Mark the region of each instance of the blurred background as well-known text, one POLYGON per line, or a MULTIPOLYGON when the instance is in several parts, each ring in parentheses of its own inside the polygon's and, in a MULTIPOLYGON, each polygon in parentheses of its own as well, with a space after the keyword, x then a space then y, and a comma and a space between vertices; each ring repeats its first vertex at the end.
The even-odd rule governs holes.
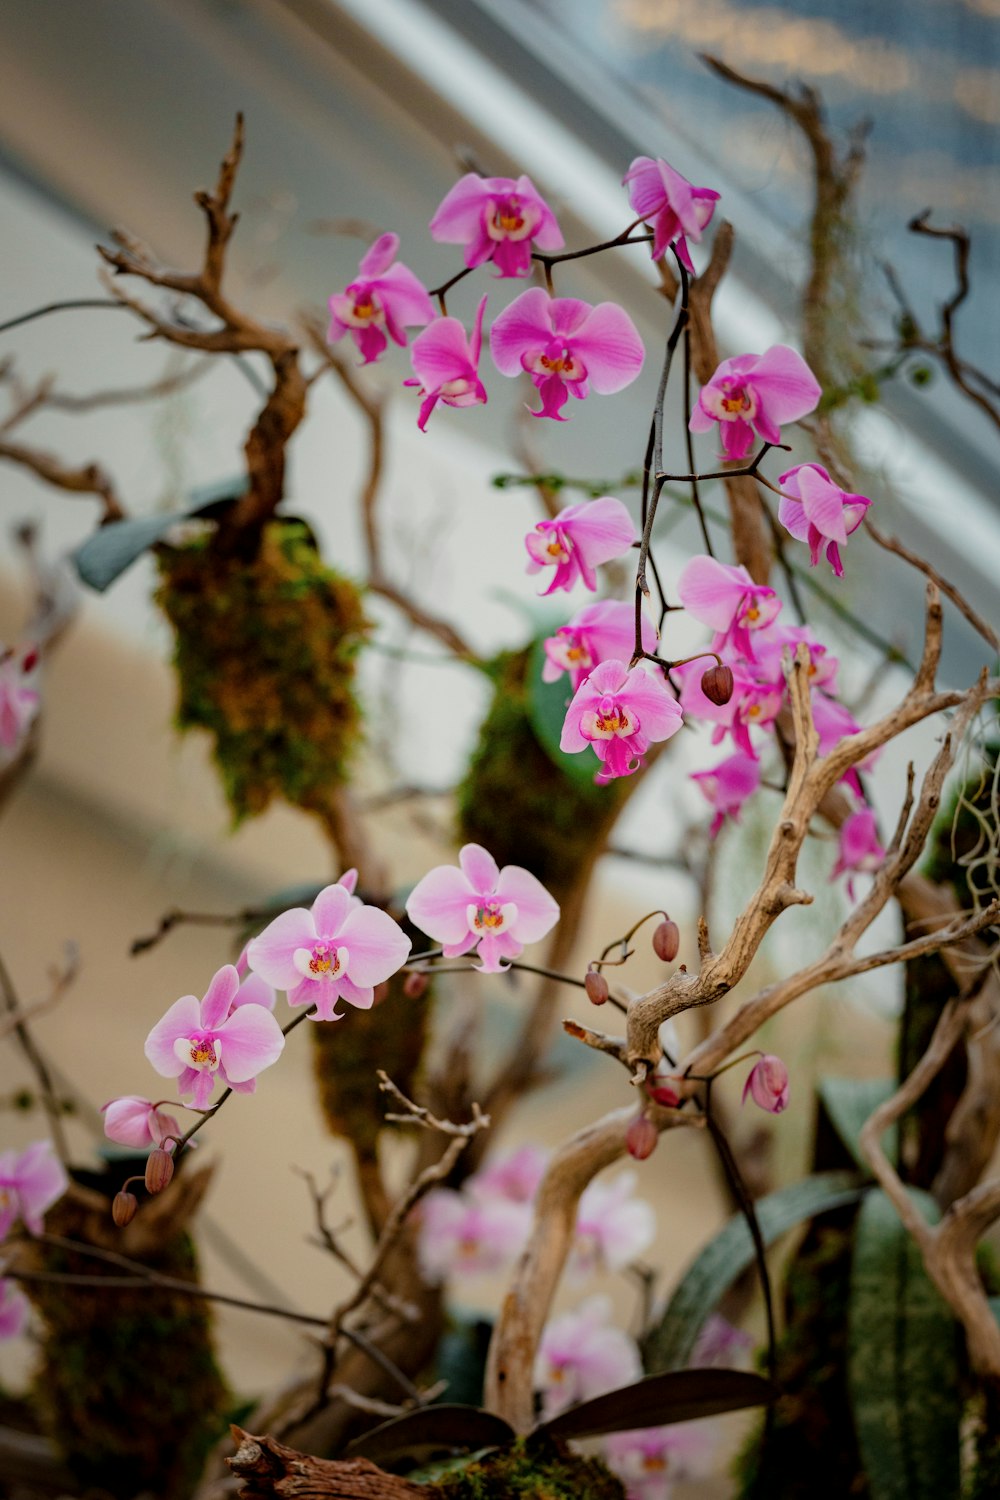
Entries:
MULTIPOLYGON (((428 239, 428 218, 470 159, 489 174, 528 174, 554 207, 570 245, 616 235, 629 217, 620 178, 636 154, 662 155, 696 184, 716 187, 737 230, 737 256, 715 304, 724 354, 795 340, 810 183, 802 144, 773 107, 725 84, 698 61, 702 50, 776 83, 802 75, 821 89, 838 131, 872 117, 859 225, 868 332, 884 337, 896 312, 878 265, 888 259, 929 327, 954 284, 948 247, 907 235, 906 220, 925 208, 972 231, 971 292, 956 326, 963 354, 988 368, 998 346, 1000 7, 996 0, 788 0, 283 0, 7 0, 0 12, 0 322, 56 300, 101 297, 93 242, 121 223, 177 267, 196 264, 203 230, 190 193, 211 183, 241 110, 248 139, 235 197, 242 216, 227 266, 233 300, 276 322, 325 306, 377 232, 396 230, 403 260, 429 285, 455 269, 457 252, 428 239)), ((40 992, 66 938, 79 941, 83 966, 71 996, 38 1024, 39 1040, 91 1103, 154 1087, 141 1054, 146 1030, 179 993, 198 991, 228 954, 219 932, 188 928, 137 960, 127 950, 170 906, 229 911, 288 884, 330 876, 327 845, 307 818, 281 807, 232 831, 204 743, 174 735, 169 630, 150 602, 154 571, 146 558, 102 596, 88 593, 46 679, 41 758, 0 822, 0 952, 25 998, 40 992)), ((426 437, 416 431, 414 398, 400 388, 390 407, 382 512, 388 567, 414 594, 455 619, 483 653, 523 641, 536 587, 523 573, 523 535, 536 517, 529 491, 493 488, 491 475, 527 466, 613 479, 641 462, 658 360, 625 396, 594 402, 562 428, 525 421, 519 387, 492 379, 487 407, 436 411, 426 437)), ((25 383, 52 372, 67 394, 119 389, 192 373, 163 401, 36 416, 22 437, 73 462, 102 461, 133 515, 178 510, 235 475, 255 396, 231 361, 192 362, 138 336, 128 314, 98 309, 59 313, 0 336, 25 383)), ((221 1114, 205 1150, 223 1163, 207 1207, 206 1282, 221 1289, 253 1289, 322 1313, 338 1287, 336 1268, 309 1246, 308 1200, 293 1165, 325 1176, 339 1149, 326 1138, 308 1086, 308 1057, 292 1048, 258 1096, 221 1114)), ((882 525, 926 554, 993 619, 1000 559, 993 429, 938 378, 921 386, 902 376, 856 419, 855 434, 882 525)), ((369 716, 358 781, 373 793, 404 780, 444 790, 459 776, 487 702, 487 685, 377 601, 378 640, 362 667, 369 716)), ((591 933, 602 944, 652 904, 692 922, 697 898, 674 853, 698 806, 679 772, 704 753, 684 747, 649 779, 615 839, 663 864, 608 858, 602 865, 591 933)), ((319 383, 292 447, 287 509, 310 520, 327 560, 351 574, 363 566, 357 499, 367 463, 367 429, 335 383, 319 383)), ((878 1071, 888 1053, 895 979, 872 976, 850 994, 821 995, 783 1039, 802 1071, 776 1150, 790 1173, 802 1164, 810 1122, 806 1083, 811 1069, 878 1071)), ((99 508, 89 499, 55 494, 18 466, 0 468, 0 640, 18 638, 30 589, 10 528, 31 520, 47 557, 61 557, 93 531, 99 508)), ((726 1211, 698 1141, 680 1138, 647 1190, 659 1201, 669 1273, 680 1269, 726 1211)), ((920 629, 923 588, 902 564, 856 541, 840 596, 885 638, 911 651, 920 629)), ((534 1099, 502 1144, 561 1135, 621 1096, 621 1078, 599 1058, 564 1045, 559 1084, 534 1099)), ((624 303, 655 351, 667 318, 645 250, 621 250, 576 265, 564 293, 624 303)), ((401 885, 444 857, 450 806, 444 797, 375 816, 376 833, 401 885)), ((262 1390, 301 1355, 300 1335, 234 1312, 219 1316, 234 1384, 262 1390)), ((839 910, 822 849, 812 871, 817 907, 790 914, 763 964, 775 966, 839 910)), ((736 910, 765 830, 752 818, 727 857, 719 910, 736 910)), ((944 675, 965 684, 984 660, 979 639, 950 611, 944 675)), ((873 790, 893 818, 904 759, 928 753, 932 729, 885 756, 873 790)), ((698 542, 686 519, 674 517, 662 551, 669 577, 698 542)), ((502 1038, 521 999, 496 986, 489 1022, 502 1038)), ((409 368, 401 356, 369 373, 374 387, 395 391, 409 368)), ((5 1110, 1 1131, 18 1145, 38 1135, 38 1123, 5 1110)), ((469 321, 482 287, 460 286, 448 310, 469 321)), ((92 1118, 82 1106, 70 1126, 81 1154, 92 1149, 92 1118)), ((847 659, 847 682, 860 694, 872 662, 847 659)), ((873 686, 868 711, 899 688, 890 671, 873 686)), ((19 1087, 21 1063, 4 1056, 5 1095, 19 1087)), ((629 974, 637 989, 654 981, 653 960, 629 974)))

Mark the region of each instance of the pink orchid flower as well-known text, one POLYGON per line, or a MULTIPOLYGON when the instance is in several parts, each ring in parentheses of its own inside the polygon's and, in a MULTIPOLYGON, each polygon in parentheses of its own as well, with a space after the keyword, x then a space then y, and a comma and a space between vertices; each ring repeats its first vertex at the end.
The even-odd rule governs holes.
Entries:
POLYGON ((636 1343, 624 1332, 611 1324, 612 1301, 606 1297, 593 1297, 547 1324, 540 1339, 534 1367, 534 1384, 542 1395, 542 1417, 547 1419, 576 1403, 632 1383, 641 1378, 642 1368, 636 1343))
POLYGON ((629 670, 621 660, 611 659, 600 664, 578 689, 567 711, 559 747, 564 753, 578 753, 591 745, 602 765, 595 779, 599 783, 635 772, 651 743, 668 739, 681 727, 683 716, 681 709, 662 680, 649 676, 641 665, 629 670))
POLYGON ((649 1202, 635 1196, 638 1177, 634 1171, 625 1171, 609 1182, 596 1180, 590 1183, 580 1199, 568 1272, 574 1278, 581 1279, 600 1271, 620 1271, 640 1257, 654 1241, 656 1232, 656 1214, 649 1202))
POLYGON ((711 1313, 703 1324, 691 1353, 690 1366, 700 1368, 731 1368, 742 1360, 754 1346, 751 1336, 718 1313, 711 1313))
POLYGON ((39 694, 32 685, 37 676, 38 654, 33 646, 25 650, 0 653, 0 764, 8 762, 20 750, 39 708, 39 694))
POLYGON ((704 797, 716 811, 708 835, 715 839, 727 816, 738 822, 744 804, 759 787, 761 778, 760 759, 739 750, 709 770, 692 773, 691 777, 704 797))
POLYGON ((526 276, 531 268, 532 243, 546 251, 559 249, 565 243, 553 213, 527 176, 516 179, 481 177, 474 172, 462 177, 447 194, 430 222, 430 235, 439 242, 465 244, 465 266, 475 267, 492 260, 501 278, 526 276))
MULTIPOLYGON (((140 1096, 121 1096, 101 1106, 106 1137, 118 1144, 142 1150, 155 1146, 160 1148, 167 1136, 180 1136, 182 1132, 176 1118, 160 1109, 158 1105, 140 1096)), ((172 1148, 173 1142, 169 1142, 168 1149, 172 1148)))
POLYGON ((772 623, 782 608, 781 602, 772 588, 755 584, 744 566, 724 564, 707 555, 697 555, 688 562, 678 580, 678 595, 683 606, 694 619, 713 628, 717 632, 713 647, 719 653, 731 647, 740 655, 752 659, 755 655, 750 633, 765 629, 772 623))
POLYGON ((268 983, 286 992, 290 1006, 316 1006, 315 1021, 342 1019, 335 1007, 340 999, 357 1008, 368 1009, 373 1005, 375 987, 400 970, 412 947, 399 925, 386 912, 360 902, 342 882, 334 883, 320 892, 310 909, 295 908, 277 916, 247 948, 249 966, 268 983))
POLYGON ((530 1203, 534 1198, 550 1159, 550 1152, 538 1146, 527 1144, 514 1152, 496 1160, 470 1178, 466 1186, 470 1195, 484 1201, 494 1197, 517 1203, 530 1203))
POLYGON ((862 806, 846 818, 839 831, 839 844, 838 857, 830 876, 831 881, 848 871, 847 888, 849 899, 853 901, 855 896, 853 875, 857 873, 875 873, 880 869, 886 853, 878 838, 875 814, 869 806, 862 806))
POLYGON ((833 483, 826 469, 818 464, 802 464, 779 476, 779 486, 786 492, 779 502, 779 520, 792 536, 808 543, 810 550, 810 566, 818 565, 820 551, 825 546, 827 559, 837 577, 843 577, 843 566, 839 549, 861 524, 871 501, 863 496, 843 491, 833 483))
POLYGON ((831 693, 836 693, 839 661, 816 637, 808 626, 783 626, 775 624, 754 637, 754 648, 757 661, 777 682, 784 677, 784 654, 787 649, 790 658, 794 660, 798 645, 805 642, 809 653, 808 673, 811 689, 821 688, 831 693))
POLYGON ((719 193, 711 189, 695 187, 664 160, 640 156, 633 161, 622 182, 629 186, 629 200, 634 211, 653 226, 652 258, 656 260, 664 255, 669 245, 674 245, 678 258, 691 274, 695 274, 687 243, 687 237, 698 243, 714 212, 719 193))
POLYGON ((65 1193, 69 1183, 65 1170, 55 1155, 51 1141, 43 1140, 29 1145, 21 1154, 9 1149, 0 1154, 0 1240, 4 1239, 11 1227, 20 1219, 32 1234, 42 1233, 44 1213, 65 1193))
POLYGON ((609 1468, 624 1484, 627 1500, 670 1500, 675 1481, 695 1477, 711 1460, 711 1442, 704 1430, 696 1423, 680 1423, 667 1426, 637 1429, 608 1435, 603 1442, 604 1455, 609 1468))
POLYGON ((525 944, 539 941, 553 926, 559 917, 559 906, 539 881, 524 868, 511 864, 500 870, 492 856, 478 844, 466 844, 459 853, 459 866, 438 866, 418 881, 405 906, 411 921, 432 939, 441 943, 445 958, 458 957, 477 949, 482 973, 500 973, 505 966, 501 961, 519 958, 525 944))
MULTIPOLYGON (((734 667, 734 689, 731 701, 732 713, 728 727, 733 742, 743 754, 756 758, 759 754, 751 738, 750 729, 767 729, 775 722, 783 706, 785 686, 783 679, 776 682, 755 663, 743 662, 734 667)), ((718 728, 715 737, 721 738, 718 728)))
POLYGON ((776 444, 781 441, 780 424, 798 420, 814 409, 822 393, 821 388, 801 356, 786 346, 776 345, 761 355, 745 354, 724 360, 701 391, 689 423, 692 432, 710 431, 713 423, 719 423, 724 460, 739 461, 746 457, 752 448, 754 429, 767 443, 776 444))
POLYGON ((437 1284, 454 1275, 494 1274, 508 1267, 522 1250, 531 1229, 532 1215, 530 1204, 497 1197, 488 1201, 448 1189, 436 1189, 427 1195, 420 1208, 420 1224, 417 1246, 421 1268, 428 1281, 437 1284))
POLYGON ((422 400, 418 416, 418 429, 425 431, 429 416, 438 402, 460 408, 487 403, 487 393, 477 373, 482 343, 482 327, 487 298, 483 297, 479 303, 470 339, 459 319, 440 316, 416 337, 411 348, 411 360, 416 378, 405 381, 405 385, 419 387, 422 400))
POLYGON ((406 326, 425 326, 435 317, 435 310, 427 291, 412 271, 402 264, 393 264, 399 245, 399 237, 392 232, 379 237, 360 260, 358 278, 328 301, 331 319, 327 338, 332 343, 350 333, 366 364, 377 360, 387 347, 387 334, 399 347, 407 344, 406 326))
POLYGON ((781 1059, 773 1054, 762 1054, 750 1073, 743 1088, 742 1100, 745 1104, 748 1093, 760 1108, 775 1114, 783 1112, 789 1101, 789 1072, 781 1059))
POLYGON ((27 1323, 30 1307, 27 1297, 14 1282, 8 1279, 0 1279, 0 1340, 16 1337, 22 1333, 27 1323))
POLYGON ((629 385, 639 375, 644 359, 644 347, 630 316, 620 307, 608 301, 593 306, 576 298, 552 298, 543 288, 533 288, 520 295, 497 318, 490 331, 490 348, 499 372, 510 377, 527 371, 539 392, 542 404, 535 416, 566 420, 560 414, 569 394, 582 400, 589 394, 591 383, 598 394, 614 394, 629 385))
POLYGON ((157 1073, 164 1077, 176 1078, 179 1094, 193 1093, 193 1108, 206 1109, 217 1078, 228 1087, 244 1093, 254 1092, 257 1075, 278 1059, 286 1041, 275 1019, 264 1006, 252 1004, 230 1009, 239 989, 239 976, 234 966, 226 964, 214 975, 201 1002, 191 994, 178 999, 152 1029, 145 1042, 145 1054, 157 1073))
POLYGON ((626 507, 614 497, 606 496, 589 502, 580 502, 566 507, 554 518, 540 521, 524 540, 530 559, 526 570, 535 574, 546 567, 555 567, 555 573, 547 589, 541 591, 546 595, 558 590, 570 590, 579 578, 591 592, 597 588, 596 567, 626 553, 636 539, 635 525, 626 507))
MULTIPOLYGON (((542 673, 542 681, 554 682, 567 673, 574 692, 579 687, 594 667, 607 658, 630 659, 634 645, 635 625, 635 607, 627 602, 605 600, 585 606, 570 621, 544 642, 546 660, 542 673)), ((651 623, 643 617, 641 621, 641 638, 643 649, 652 652, 656 648, 657 634, 651 623)))

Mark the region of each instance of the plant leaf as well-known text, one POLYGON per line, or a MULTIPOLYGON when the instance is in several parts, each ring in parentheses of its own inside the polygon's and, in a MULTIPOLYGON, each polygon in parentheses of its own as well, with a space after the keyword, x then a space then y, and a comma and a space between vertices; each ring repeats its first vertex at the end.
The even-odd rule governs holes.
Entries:
POLYGON ((378 1462, 384 1467, 405 1459, 413 1465, 425 1465, 455 1450, 470 1451, 503 1445, 514 1439, 515 1433, 507 1422, 492 1413, 475 1407, 458 1404, 433 1404, 391 1419, 354 1440, 344 1451, 344 1458, 364 1457, 378 1462))
POLYGON ((578 1404, 536 1428, 534 1433, 562 1439, 580 1438, 647 1427, 657 1427, 765 1404, 777 1395, 775 1387, 759 1375, 728 1369, 692 1369, 651 1375, 634 1384, 578 1404))
MULTIPOLYGON (((925 1270, 919 1248, 902 1224, 892 1203, 881 1190, 870 1192, 857 1220, 851 1282, 847 1377, 860 1453, 868 1476, 872 1500, 935 1500, 960 1493, 960 1403, 955 1320, 925 1270)), ((938 1217, 937 1206, 928 1194, 909 1192, 930 1221, 938 1217)))
POLYGON ((216 515, 238 499, 246 491, 248 483, 246 475, 199 487, 191 492, 191 504, 184 510, 116 521, 99 528, 76 549, 71 558, 82 581, 102 593, 147 550, 157 542, 177 523, 197 517, 216 515))
MULTIPOLYGON (((828 1076, 819 1081, 818 1092, 825 1110, 839 1137, 862 1171, 868 1173, 871 1169, 859 1149, 859 1136, 862 1127, 874 1110, 895 1092, 896 1084, 891 1080, 828 1076)), ((885 1134, 887 1155, 895 1163, 898 1149, 898 1126, 894 1124, 885 1134)))
MULTIPOLYGON (((699 1331, 730 1285, 755 1261, 752 1238, 742 1215, 735 1216, 694 1260, 674 1292, 661 1319, 645 1340, 644 1363, 651 1370, 676 1370, 687 1365, 699 1331)), ((767 1246, 789 1230, 820 1213, 859 1201, 865 1190, 856 1174, 845 1171, 815 1175, 761 1198, 755 1206, 762 1235, 767 1246)))
POLYGON ((593 787, 595 774, 601 767, 590 749, 578 754, 565 754, 559 747, 567 707, 572 697, 569 678, 565 675, 552 684, 542 681, 542 670, 545 664, 544 639, 553 632, 549 631, 538 636, 533 643, 527 666, 527 712, 534 733, 547 755, 572 782, 593 787))

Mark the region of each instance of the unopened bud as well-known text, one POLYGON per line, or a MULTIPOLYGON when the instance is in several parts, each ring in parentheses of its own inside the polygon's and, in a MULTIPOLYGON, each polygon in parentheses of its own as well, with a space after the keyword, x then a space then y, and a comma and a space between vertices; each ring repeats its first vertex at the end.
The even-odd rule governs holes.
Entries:
POLYGON ((403 985, 403 992, 406 997, 414 1000, 422 998, 429 986, 429 978, 424 972, 414 971, 406 974, 403 985))
POLYGON ((157 1194, 166 1188, 171 1181, 174 1171, 174 1163, 171 1154, 163 1149, 156 1149, 150 1153, 147 1159, 144 1179, 147 1190, 152 1194, 157 1194))
POLYGON ((21 661, 21 668, 24 673, 31 672, 38 662, 38 653, 36 649, 30 648, 21 661))
POLYGON ((112 1217, 116 1227, 124 1227, 131 1222, 138 1208, 138 1201, 133 1193, 126 1191, 120 1191, 115 1195, 112 1205, 112 1217))
POLYGON ((609 1000, 609 989, 607 981, 599 971, 590 968, 585 975, 584 985, 586 993, 591 1002, 596 1005, 602 1005, 609 1000))
POLYGON ((626 1134, 626 1143, 629 1154, 637 1160, 645 1160, 652 1154, 658 1144, 659 1132, 645 1114, 639 1114, 631 1121, 626 1134))
POLYGON ((701 680, 701 691, 710 701, 718 706, 725 706, 732 697, 734 689, 734 678, 732 670, 728 666, 717 664, 703 673, 701 680))
POLYGON ((658 958, 665 962, 673 962, 677 956, 680 944, 680 933, 677 924, 670 919, 666 919, 658 925, 653 934, 652 943, 655 952, 658 958))
POLYGON ((646 1085, 646 1090, 650 1098, 660 1106, 670 1108, 677 1107, 680 1102, 680 1095, 669 1086, 663 1083, 655 1083, 646 1085))

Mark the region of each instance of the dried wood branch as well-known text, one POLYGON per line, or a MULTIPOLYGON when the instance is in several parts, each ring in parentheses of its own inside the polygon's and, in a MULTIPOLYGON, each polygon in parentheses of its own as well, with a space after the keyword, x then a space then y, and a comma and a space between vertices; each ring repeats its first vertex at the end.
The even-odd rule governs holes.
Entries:
POLYGON ((267 1497, 300 1497, 312 1500, 418 1500, 427 1493, 424 1487, 383 1471, 366 1459, 332 1460, 321 1459, 288 1447, 267 1436, 254 1436, 235 1425, 230 1431, 238 1447, 235 1455, 226 1461, 233 1474, 244 1483, 237 1493, 248 1500, 263 1500, 267 1497))

